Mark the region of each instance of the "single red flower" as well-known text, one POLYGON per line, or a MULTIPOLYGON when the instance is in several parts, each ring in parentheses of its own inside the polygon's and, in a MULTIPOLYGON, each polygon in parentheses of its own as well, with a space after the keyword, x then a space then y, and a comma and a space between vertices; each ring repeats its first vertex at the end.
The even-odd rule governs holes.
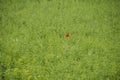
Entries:
POLYGON ((69 36, 69 34, 66 34, 67 39, 69 36))

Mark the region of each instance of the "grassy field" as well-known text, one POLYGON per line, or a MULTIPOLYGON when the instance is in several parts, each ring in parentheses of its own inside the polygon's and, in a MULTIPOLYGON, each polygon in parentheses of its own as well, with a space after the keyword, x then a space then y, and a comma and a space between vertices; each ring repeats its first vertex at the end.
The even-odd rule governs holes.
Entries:
POLYGON ((0 0, 0 80, 120 80, 120 0, 0 0), (64 37, 67 32, 70 36, 68 38, 64 37))

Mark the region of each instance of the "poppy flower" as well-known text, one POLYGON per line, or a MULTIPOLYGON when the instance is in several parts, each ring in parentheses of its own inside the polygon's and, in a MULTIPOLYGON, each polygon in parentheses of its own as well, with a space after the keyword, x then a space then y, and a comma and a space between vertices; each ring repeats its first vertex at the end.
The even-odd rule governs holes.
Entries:
POLYGON ((69 36, 69 34, 66 34, 67 39, 69 36))

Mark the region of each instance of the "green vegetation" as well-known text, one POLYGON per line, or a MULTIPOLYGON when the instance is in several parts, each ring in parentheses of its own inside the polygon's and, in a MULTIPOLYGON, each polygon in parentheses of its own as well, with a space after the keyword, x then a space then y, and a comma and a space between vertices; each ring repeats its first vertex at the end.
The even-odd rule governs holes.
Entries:
POLYGON ((120 80, 120 0, 0 0, 0 80, 120 80), (65 35, 67 33, 71 34, 69 38, 66 38, 65 35))

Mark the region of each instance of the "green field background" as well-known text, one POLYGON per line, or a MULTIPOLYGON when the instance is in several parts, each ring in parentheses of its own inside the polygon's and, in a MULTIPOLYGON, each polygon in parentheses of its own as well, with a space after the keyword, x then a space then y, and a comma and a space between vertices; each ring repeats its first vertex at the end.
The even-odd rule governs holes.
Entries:
POLYGON ((120 0, 0 0, 0 80, 120 80, 120 0), (64 37, 67 32, 70 36, 68 38, 64 37))

